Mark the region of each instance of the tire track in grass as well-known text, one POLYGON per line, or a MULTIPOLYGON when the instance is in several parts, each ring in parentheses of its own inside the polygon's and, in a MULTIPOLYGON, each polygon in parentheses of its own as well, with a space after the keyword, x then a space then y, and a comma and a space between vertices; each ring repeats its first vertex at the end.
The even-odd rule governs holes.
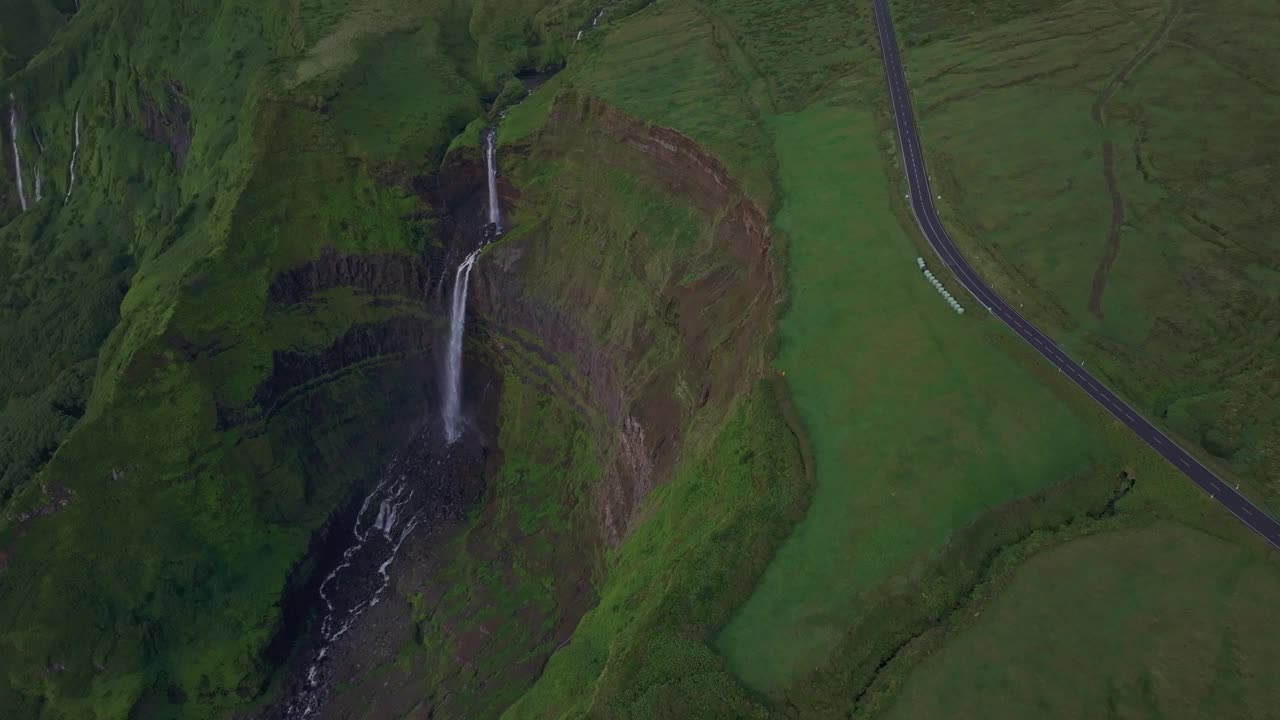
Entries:
MULTIPOLYGON (((1110 271, 1118 256, 1121 228, 1125 220, 1125 202, 1120 192, 1115 170, 1115 144, 1109 139, 1105 139, 1102 144, 1103 173, 1112 204, 1111 222, 1104 254, 1094 273, 1088 306, 1090 312, 1099 320, 1103 319, 1102 298, 1110 271)), ((1106 130, 1105 107, 1121 86, 1144 61, 1148 59, 1166 38, 1173 23, 1181 12, 1183 0, 1169 0, 1164 18, 1145 44, 1112 78, 1097 97, 1091 108, 1091 118, 1100 129, 1106 130)))

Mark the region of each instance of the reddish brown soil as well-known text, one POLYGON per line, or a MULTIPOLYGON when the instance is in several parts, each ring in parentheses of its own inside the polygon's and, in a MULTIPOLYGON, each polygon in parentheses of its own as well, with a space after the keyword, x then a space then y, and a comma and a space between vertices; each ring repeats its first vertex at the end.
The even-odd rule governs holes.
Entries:
POLYGON ((653 288, 659 321, 677 328, 680 348, 677 357, 645 378, 627 377, 649 350, 651 337, 642 331, 619 347, 600 347, 580 329, 581 323, 552 308, 589 307, 595 288, 567 288, 561 297, 541 299, 529 295, 521 270, 529 253, 555 252, 554 240, 533 233, 518 246, 497 246, 475 276, 477 312, 495 333, 510 336, 515 329, 536 337, 557 356, 573 361, 579 377, 589 378, 584 397, 601 414, 600 445, 615 448, 615 461, 593 496, 605 541, 616 546, 632 527, 640 504, 652 488, 666 479, 679 456, 689 421, 700 412, 721 413, 763 374, 766 363, 765 347, 773 332, 780 291, 770 252, 773 243, 765 213, 743 190, 717 158, 680 133, 643 122, 593 98, 566 92, 557 99, 545 127, 527 149, 517 150, 548 161, 567 157, 582 163, 610 165, 644 179, 678 201, 690 203, 709 219, 714 218, 715 250, 697 280, 683 284, 687 268, 675 266, 663 286, 653 288), (680 378, 688 385, 695 406, 687 407, 674 394, 680 378))

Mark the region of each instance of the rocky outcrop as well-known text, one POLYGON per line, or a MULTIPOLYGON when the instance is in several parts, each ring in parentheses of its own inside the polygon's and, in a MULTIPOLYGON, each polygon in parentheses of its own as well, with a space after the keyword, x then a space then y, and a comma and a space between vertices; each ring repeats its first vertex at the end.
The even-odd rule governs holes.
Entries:
POLYGON ((164 145, 168 148, 175 167, 181 168, 190 149, 193 135, 191 110, 186 103, 184 94, 180 85, 176 83, 169 83, 166 101, 163 105, 152 98, 143 98, 140 116, 130 118, 130 122, 137 126, 146 139, 164 145))
POLYGON ((75 497, 75 492, 68 487, 58 484, 45 484, 40 487, 41 493, 39 501, 34 505, 26 510, 13 513, 7 519, 21 525, 35 518, 51 515, 66 507, 75 497))
POLYGON ((373 295, 396 295, 415 298, 429 297, 431 274, 427 263, 417 257, 397 254, 367 255, 343 255, 329 248, 317 259, 281 273, 274 278, 268 290, 268 300, 275 305, 297 304, 304 301, 314 293, 337 287, 357 288, 373 295))

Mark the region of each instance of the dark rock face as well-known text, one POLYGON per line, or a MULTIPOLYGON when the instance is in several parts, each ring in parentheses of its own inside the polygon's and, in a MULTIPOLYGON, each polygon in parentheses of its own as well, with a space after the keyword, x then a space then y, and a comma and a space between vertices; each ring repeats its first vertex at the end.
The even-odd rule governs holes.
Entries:
POLYGON ((320 352, 308 353, 277 350, 273 354, 273 367, 271 375, 257 390, 256 403, 267 412, 293 391, 321 378, 374 359, 400 355, 417 354, 435 356, 438 344, 443 342, 443 330, 440 324, 424 318, 409 316, 399 316, 382 323, 356 325, 320 352))
POLYGON ((397 295, 413 298, 425 298, 429 296, 431 272, 427 261, 406 255, 341 255, 330 249, 318 259, 276 275, 268 291, 268 298, 271 303, 283 305, 300 303, 316 292, 337 287, 353 287, 374 295, 397 295))
POLYGON ((193 135, 191 124, 192 112, 186 103, 182 87, 176 83, 170 83, 164 108, 152 98, 144 98, 140 117, 131 117, 130 121, 139 128, 145 139, 165 145, 169 150, 176 169, 181 168, 190 149, 193 135))

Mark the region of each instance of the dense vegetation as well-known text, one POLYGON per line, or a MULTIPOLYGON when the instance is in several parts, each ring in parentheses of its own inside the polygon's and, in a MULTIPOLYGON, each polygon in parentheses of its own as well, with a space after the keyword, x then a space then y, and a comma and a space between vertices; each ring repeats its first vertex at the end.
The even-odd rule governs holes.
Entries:
MULTIPOLYGON (((254 697, 273 671, 261 652, 276 631, 286 573, 305 554, 311 534, 398 441, 390 429, 417 409, 431 381, 395 364, 359 368, 282 404, 260 393, 278 350, 321 349, 357 324, 423 314, 419 307, 333 294, 316 296, 304 312, 265 302, 274 274, 328 251, 374 254, 412 252, 434 231, 429 209, 409 186, 408 177, 433 169, 453 135, 475 115, 502 75, 536 59, 527 46, 465 42, 468 23, 493 22, 495 38, 532 19, 465 4, 385 3, 348 8, 341 2, 278 6, 156 2, 122 13, 113 3, 87 3, 41 52, 6 43, 10 55, 33 58, 0 86, 15 95, 24 127, 39 128, 18 138, 30 194, 35 166, 43 169, 43 199, 21 214, 11 173, 4 187, 3 272, 3 478, 0 705, 23 717, 41 707, 51 717, 123 717, 131 706, 187 699, 186 713, 217 715, 254 697), (402 77, 408 65, 434 67, 430 92, 406 95, 377 80, 402 77), (399 65, 365 51, 369 39, 394 31, 406 53, 382 47, 399 65), (75 189, 67 196, 75 117, 79 113, 80 138, 75 189)), ((45 14, 43 3, 22 10, 45 14)))
MULTIPOLYGON (((271 289, 280 274, 336 256, 421 263, 438 278, 454 220, 433 182, 477 162, 481 129, 498 121, 504 192, 518 198, 509 233, 484 253, 474 286, 486 294, 467 356, 495 368, 496 447, 481 505, 410 550, 383 615, 394 636, 348 672, 333 702, 357 716, 431 706, 439 717, 878 717, 1151 714, 1263 715, 1276 699, 1266 680, 1280 667, 1268 608, 1280 571, 1273 553, 980 312, 954 316, 918 275, 915 256, 933 263, 906 210, 869 4, 816 0, 626 0, 603 5, 590 0, 307 0, 273 3, 0 0, 0 102, 14 92, 28 199, 40 171, 43 199, 20 213, 6 122, 0 220, 0 716, 21 718, 224 717, 272 702, 281 684, 282 599, 313 562, 312 543, 401 443, 436 393, 426 346, 386 348, 298 385, 280 386, 284 357, 316 357, 350 338, 408 326, 438 338, 447 319, 409 284, 344 282, 291 298, 271 289), (520 302, 618 368, 619 403, 668 413, 668 464, 613 517, 605 488, 624 448, 590 377, 557 339, 504 325, 494 304, 520 302), (640 146, 651 122, 724 162, 720 206, 681 186, 586 126, 578 137, 555 125, 582 108, 619 113, 640 146), (723 236, 743 204, 765 209, 782 313, 705 302, 699 294, 753 283, 723 236), (737 364, 699 355, 753 322, 737 364), (517 72, 566 67, 526 99, 517 72), (519 281, 519 297, 499 295, 492 278, 519 281), (68 176, 78 116, 75 189, 68 176)), ((1247 0, 1211 12, 1177 2, 1064 0, 893 1, 943 215, 982 273, 1107 379, 1263 499, 1276 499, 1275 251, 1264 240, 1274 218, 1274 126, 1247 120, 1275 115, 1273 7, 1247 0)))

